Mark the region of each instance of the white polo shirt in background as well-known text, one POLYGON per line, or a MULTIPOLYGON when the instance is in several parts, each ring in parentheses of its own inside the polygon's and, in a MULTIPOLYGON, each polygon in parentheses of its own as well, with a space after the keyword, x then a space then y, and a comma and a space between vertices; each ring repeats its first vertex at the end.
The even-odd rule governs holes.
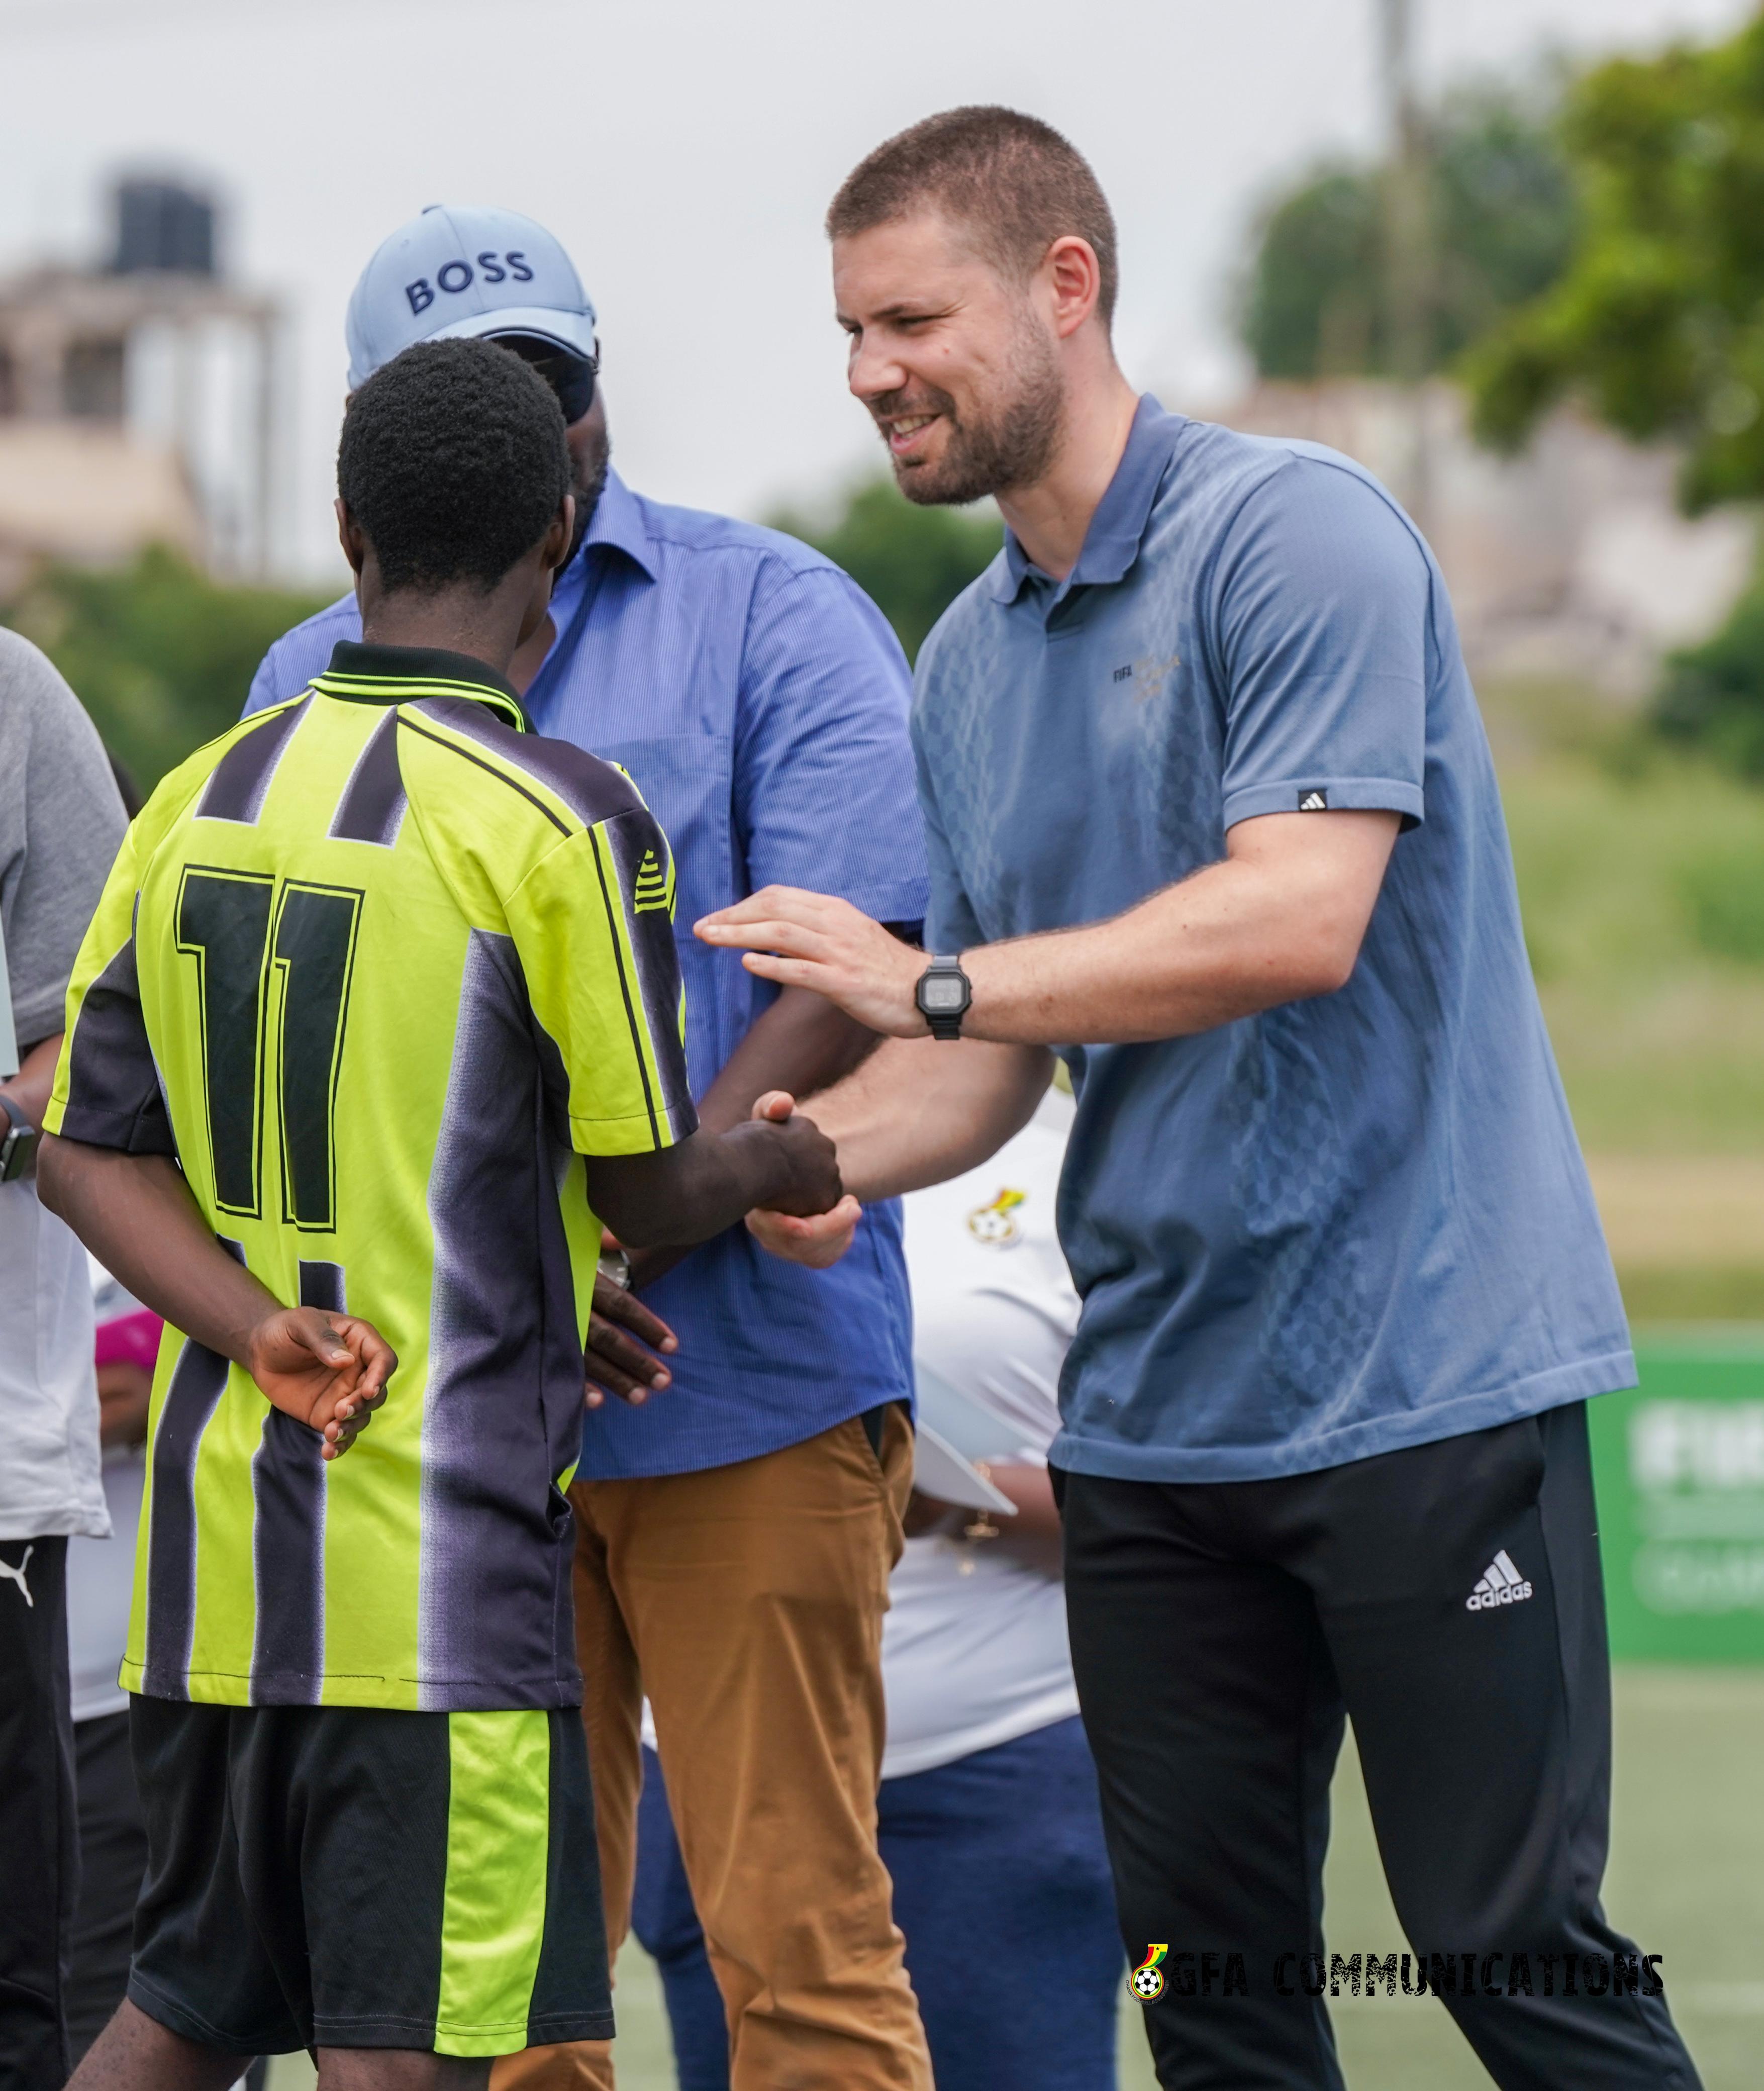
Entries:
MULTIPOLYGON (((1051 1089, 1027 1127, 982 1167, 905 1199, 905 1246, 913 1297, 915 1359, 996 1421, 996 1444, 983 1455, 995 1463, 1043 1463, 1059 1425, 1059 1373, 1078 1322, 1079 1302, 1055 1231, 1055 1198, 1074 1107, 1069 1095, 1051 1089)), ((1061 1582, 1005 1554, 998 1541, 928 1537, 909 1540, 890 1583, 891 1606, 883 1632, 883 1673, 888 1715, 884 1779, 929 1770, 1077 1715, 1061 1582)))

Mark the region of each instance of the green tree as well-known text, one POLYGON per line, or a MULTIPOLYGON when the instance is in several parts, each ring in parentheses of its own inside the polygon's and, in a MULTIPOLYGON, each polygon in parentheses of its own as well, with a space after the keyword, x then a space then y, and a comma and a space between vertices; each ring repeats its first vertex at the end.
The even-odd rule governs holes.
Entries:
POLYGON ((321 605, 324 597, 214 582, 171 550, 152 547, 125 569, 97 571, 58 563, 44 568, 0 616, 41 647, 63 674, 92 716, 107 747, 145 793, 186 755, 238 719, 253 674, 269 644, 321 605))
POLYGON ((1671 438, 1685 446, 1680 494, 1689 511, 1764 492, 1764 17, 1723 43, 1700 49, 1679 45, 1650 60, 1615 60, 1591 71, 1567 95, 1560 131, 1581 195, 1581 229, 1570 266, 1552 287, 1494 330, 1465 360, 1479 434, 1499 448, 1521 446, 1543 413, 1565 394, 1580 397, 1600 418, 1632 438, 1671 438))
POLYGON ((773 526, 802 539, 828 556, 864 588, 888 618, 910 660, 949 603, 984 569, 1000 548, 1002 532, 997 519, 941 507, 919 507, 907 502, 888 480, 879 478, 861 483, 849 491, 832 517, 822 520, 793 510, 782 510, 767 519, 773 526))
MULTIPOLYGON (((1580 234, 1570 267, 1549 290, 1496 327, 1463 361, 1478 434, 1498 448, 1518 448, 1553 404, 1570 396, 1631 439, 1669 439, 1682 447, 1679 497, 1689 512, 1764 495, 1764 15, 1727 40, 1706 47, 1674 46, 1654 59, 1611 61, 1587 74, 1566 97, 1560 132, 1583 200, 1580 234)), ((1671 657, 1653 709, 1653 725, 1666 738, 1701 748, 1741 775, 1764 783, 1764 592, 1754 588, 1710 640, 1671 657)))
MULTIPOLYGON (((1442 369, 1508 310, 1534 297, 1560 274, 1573 250, 1577 208, 1568 167, 1535 94, 1482 87, 1450 96, 1428 124, 1432 279, 1428 287, 1430 368, 1442 369)), ((1384 183, 1392 177, 1387 169, 1334 163, 1318 169, 1274 200, 1263 216, 1238 315, 1241 334, 1263 377, 1298 379, 1387 373, 1392 350, 1384 263, 1384 183)))
POLYGON ((1741 597, 1724 627, 1705 643, 1671 656, 1652 709, 1653 724, 1665 739, 1704 749, 1723 766, 1757 783, 1764 783, 1764 593, 1754 588, 1741 597))

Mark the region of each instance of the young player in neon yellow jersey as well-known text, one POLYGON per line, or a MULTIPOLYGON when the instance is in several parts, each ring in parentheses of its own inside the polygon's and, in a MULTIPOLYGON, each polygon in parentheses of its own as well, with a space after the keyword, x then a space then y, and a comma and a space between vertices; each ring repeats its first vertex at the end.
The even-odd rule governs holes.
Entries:
POLYGON ((326 2087, 479 2085, 493 2054, 612 2031, 568 1592, 585 1323, 603 1218, 634 1243, 699 1240, 760 1202, 821 1211, 840 1196, 830 1149, 806 1119, 752 1123, 719 1140, 697 1132, 683 1058, 669 847, 629 777, 571 747, 532 736, 503 670, 541 617, 573 527, 561 414, 541 380, 505 350, 463 340, 411 349, 351 399, 339 456, 340 521, 363 604, 364 631, 297 699, 245 721, 168 777, 129 833, 77 964, 41 1172, 44 1194, 136 1294, 165 1314, 130 1645, 124 1667, 151 1847, 128 1998, 75 2077, 78 2086, 222 2087, 250 2054, 316 2046, 326 2087))

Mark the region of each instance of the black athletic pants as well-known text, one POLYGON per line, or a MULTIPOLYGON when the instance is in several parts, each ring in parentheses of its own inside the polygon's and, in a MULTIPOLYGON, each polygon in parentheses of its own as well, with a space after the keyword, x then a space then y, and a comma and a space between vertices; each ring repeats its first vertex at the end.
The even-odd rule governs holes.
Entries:
POLYGON ((124 1998, 129 1973, 135 1912, 148 1859, 146 1829, 130 1750, 129 1715, 126 1710, 80 1721, 74 1727, 79 1814, 80 1885, 71 1948, 71 1974, 67 2011, 71 2051, 76 2066, 124 1998))
POLYGON ((1402 1942, 1333 1939, 1340 1972, 1326 1956, 1321 1889, 1331 1775, 1351 1716, 1388 1881, 1413 1955, 1439 1959, 1442 1999, 1498 2085, 1517 2091, 1693 2091, 1698 2082, 1651 1970, 1604 1920, 1598 1897, 1607 1854, 1610 1752, 1608 1658, 1584 1405, 1290 1479, 1172 1486, 1059 1473, 1072 1646, 1083 1717, 1097 1762, 1123 1936, 1133 1964, 1164 1944, 1164 1988, 1146 2015, 1160 2084, 1172 2091, 1340 2091, 1325 1992, 1351 1986, 1353 1953, 1394 1954, 1402 1942))
POLYGON ((60 2091, 69 2067, 64 2016, 69 1940, 78 1882, 78 1856, 66 1612, 65 1537, 0 1541, 0 2091, 60 2091))

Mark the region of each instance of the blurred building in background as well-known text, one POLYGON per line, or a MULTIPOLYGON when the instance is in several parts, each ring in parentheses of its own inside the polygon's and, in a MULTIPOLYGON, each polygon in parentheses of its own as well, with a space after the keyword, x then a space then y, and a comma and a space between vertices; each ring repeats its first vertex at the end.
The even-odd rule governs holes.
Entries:
POLYGON ((125 563, 150 544, 167 545, 220 575, 263 575, 271 567, 278 311, 272 300, 229 286, 217 268, 213 200, 179 182, 127 179, 115 186, 112 248, 102 267, 45 266, 0 281, 0 598, 9 595, 45 559, 101 565, 125 563))
POLYGON ((1755 530, 1750 515, 1727 508, 1687 520, 1674 498, 1681 455, 1668 446, 1638 446, 1564 409, 1544 421, 1525 455, 1503 458, 1472 441, 1464 394, 1444 380, 1431 380, 1419 392, 1377 380, 1336 379, 1307 384, 1266 382, 1210 416, 1246 433, 1302 438, 1344 451, 1394 487, 1416 486, 1410 502, 1444 571, 1473 670, 1483 675, 1544 676, 1590 682, 1617 699, 1639 699, 1652 687, 1666 652, 1703 638, 1722 623, 1752 578, 1755 530), (1417 409, 1422 455, 1417 484, 1417 409))

